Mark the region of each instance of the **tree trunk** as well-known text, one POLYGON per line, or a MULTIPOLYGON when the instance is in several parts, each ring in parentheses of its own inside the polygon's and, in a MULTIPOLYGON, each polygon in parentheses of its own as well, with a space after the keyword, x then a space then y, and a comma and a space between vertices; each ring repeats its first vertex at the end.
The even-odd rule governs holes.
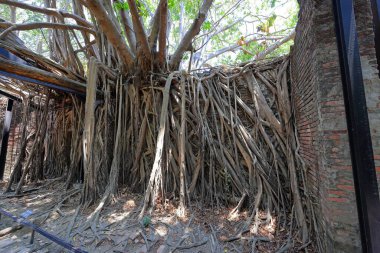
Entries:
POLYGON ((96 60, 93 58, 91 58, 89 63, 88 70, 88 76, 86 97, 85 108, 84 129, 83 136, 83 154, 84 182, 84 186, 82 198, 82 203, 91 204, 97 199, 98 195, 96 183, 96 173, 94 163, 94 145, 95 112, 96 90, 98 68, 96 65, 96 60))

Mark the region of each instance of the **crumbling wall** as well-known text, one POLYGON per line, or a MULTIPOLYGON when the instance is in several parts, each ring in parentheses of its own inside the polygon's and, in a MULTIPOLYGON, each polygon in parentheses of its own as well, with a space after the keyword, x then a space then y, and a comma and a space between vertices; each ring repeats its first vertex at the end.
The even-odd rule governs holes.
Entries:
MULTIPOLYGON (((318 226, 319 237, 324 244, 326 252, 360 252, 360 238, 348 137, 338 52, 336 41, 332 2, 327 0, 308 0, 300 2, 299 22, 296 29, 295 44, 291 53, 292 96, 300 141, 301 145, 300 152, 308 168, 308 183, 307 187, 314 200, 318 226)), ((379 115, 380 81, 377 75, 377 65, 374 47, 374 39, 369 0, 358 0, 355 7, 357 22, 364 81, 377 170, 379 172, 380 145, 379 138, 380 120, 379 115)))

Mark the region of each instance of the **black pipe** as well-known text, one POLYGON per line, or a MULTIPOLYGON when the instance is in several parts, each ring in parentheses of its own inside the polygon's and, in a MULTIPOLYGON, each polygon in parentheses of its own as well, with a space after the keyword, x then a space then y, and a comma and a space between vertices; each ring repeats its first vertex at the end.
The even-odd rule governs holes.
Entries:
POLYGON ((379 72, 378 71, 379 78, 380 76, 380 8, 379 10, 380 4, 380 0, 371 0, 371 6, 373 18, 373 28, 375 36, 375 45, 377 61, 377 68, 379 72))
POLYGON ((336 30, 336 35, 340 61, 342 82, 347 124, 350 146, 351 157, 353 172, 361 238, 362 250, 365 253, 380 253, 380 206, 378 189, 370 131, 362 71, 353 5, 353 0, 333 0, 336 30))
POLYGON ((5 210, 1 208, 0 209, 0 214, 2 214, 12 219, 13 221, 30 228, 46 238, 54 242, 63 247, 71 252, 78 253, 87 253, 86 251, 82 250, 79 248, 75 247, 70 243, 58 237, 39 227, 31 222, 27 221, 26 218, 22 217, 18 217, 5 210))
POLYGON ((0 157, 0 180, 3 180, 4 173, 5 169, 5 167, 7 152, 8 143, 10 126, 12 117, 12 114, 13 100, 8 98, 7 107, 5 113, 4 122, 3 127, 1 144, 0 157))

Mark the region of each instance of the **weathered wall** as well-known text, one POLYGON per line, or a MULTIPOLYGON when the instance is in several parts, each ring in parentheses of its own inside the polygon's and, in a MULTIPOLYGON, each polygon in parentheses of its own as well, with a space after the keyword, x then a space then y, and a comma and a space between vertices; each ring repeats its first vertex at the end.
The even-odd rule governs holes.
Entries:
POLYGON ((321 177, 318 168, 318 158, 319 154, 317 146, 318 125, 319 123, 317 105, 317 76, 315 73, 317 68, 316 43, 314 20, 314 7, 311 1, 306 1, 300 8, 299 22, 296 29, 295 45, 292 49, 291 56, 291 75, 292 101, 295 109, 298 134, 301 146, 299 151, 305 162, 307 169, 307 177, 308 189, 313 203, 315 203, 314 208, 318 229, 321 235, 325 235, 321 209, 318 201, 322 196, 320 191, 321 177))
POLYGON ((368 0, 355 0, 355 10, 358 29, 359 45, 360 49, 361 59, 367 104, 369 118, 374 152, 376 170, 377 172, 378 183, 380 183, 380 79, 378 73, 376 57, 376 53, 374 41, 374 37, 371 8, 368 0))
MULTIPOLYGON (((297 26, 295 44, 292 50, 291 57, 292 93, 301 147, 300 152, 305 161, 308 168, 308 188, 313 198, 318 225, 319 237, 324 245, 326 252, 360 252, 360 240, 349 145, 338 54, 335 33, 335 26, 331 0, 306 0, 300 2, 300 20, 297 26)), ((379 172, 380 144, 379 138, 380 120, 379 116, 380 100, 380 81, 377 75, 377 65, 374 48, 374 39, 371 20, 372 15, 370 11, 368 0, 358 0, 355 7, 358 26, 360 49, 369 116, 377 169, 379 172)))

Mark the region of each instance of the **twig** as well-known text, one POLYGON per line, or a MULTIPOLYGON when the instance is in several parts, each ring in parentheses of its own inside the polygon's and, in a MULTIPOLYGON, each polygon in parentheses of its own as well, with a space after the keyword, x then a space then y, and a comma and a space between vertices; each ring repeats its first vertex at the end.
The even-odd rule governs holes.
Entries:
POLYGON ((174 252, 177 248, 178 250, 189 249, 201 246, 207 243, 208 242, 208 238, 206 239, 205 239, 202 241, 188 245, 178 246, 171 252, 174 252))
MULTIPOLYGON (((193 214, 190 218, 188 223, 185 228, 185 233, 174 247, 170 252, 171 253, 175 252, 175 250, 179 248, 183 241, 188 237, 189 237, 189 233, 188 230, 192 221, 194 217, 193 214)), ((168 245, 172 247, 174 246, 172 245, 171 245, 167 242, 168 245)))
POLYGON ((249 228, 246 228, 243 230, 235 236, 231 237, 226 239, 225 242, 230 242, 235 241, 241 239, 242 239, 242 234, 243 234, 249 231, 249 228))
POLYGON ((293 245, 292 241, 290 240, 289 239, 285 246, 281 247, 280 249, 275 252, 277 253, 283 253, 289 250, 293 245))
POLYGON ((306 243, 301 246, 296 250, 299 251, 307 247, 311 244, 312 241, 310 241, 306 243))

